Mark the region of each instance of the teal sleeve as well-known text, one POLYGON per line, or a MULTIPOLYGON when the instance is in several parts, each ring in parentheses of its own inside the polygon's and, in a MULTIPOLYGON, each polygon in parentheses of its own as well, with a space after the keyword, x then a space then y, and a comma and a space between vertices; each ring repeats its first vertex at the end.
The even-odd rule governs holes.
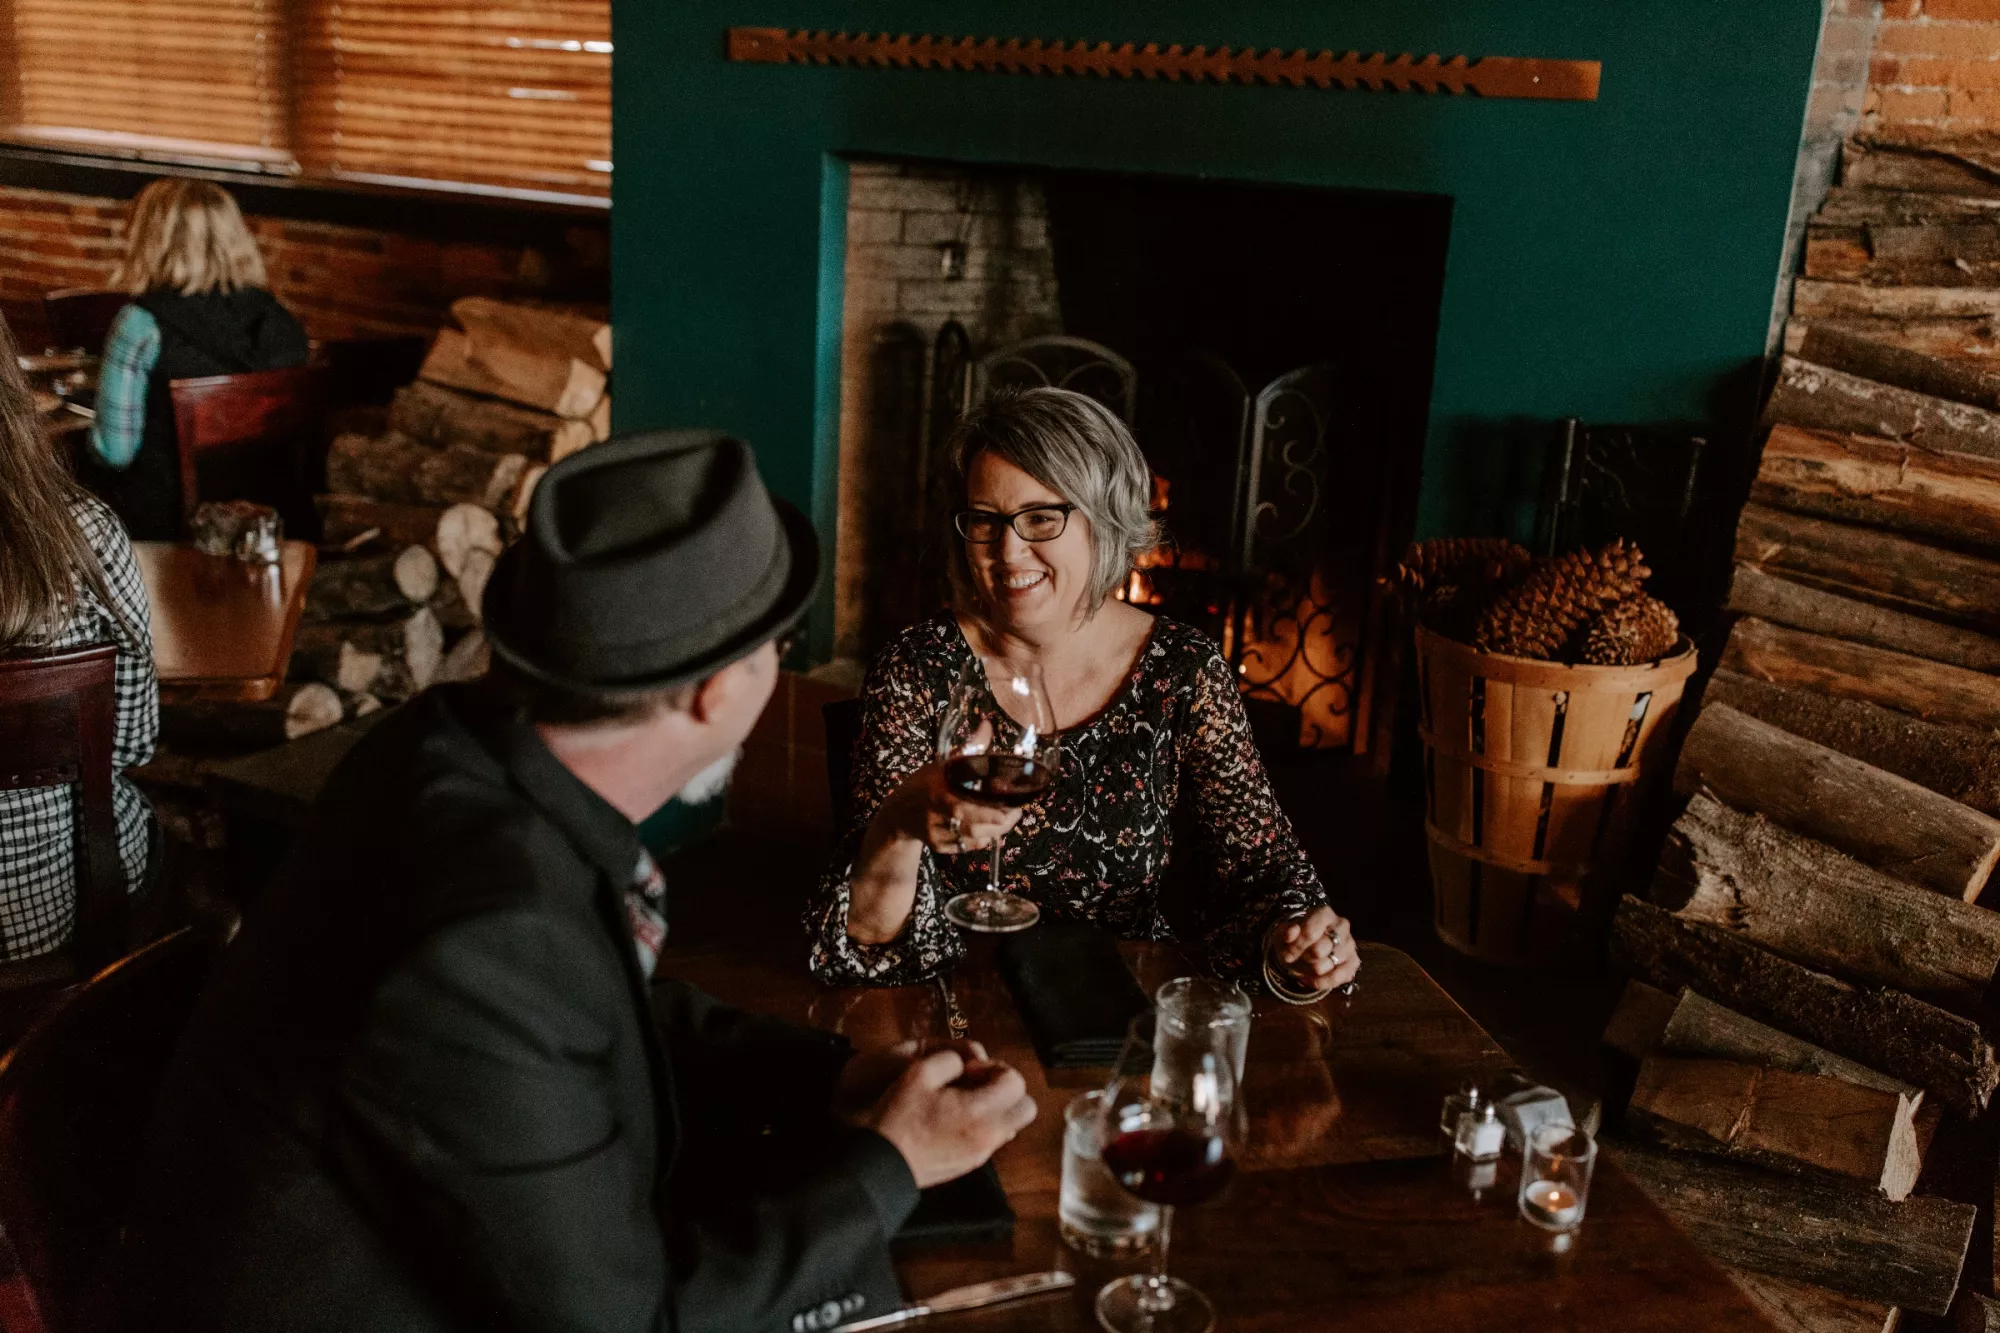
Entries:
POLYGON ((121 469, 129 466, 143 443, 148 382, 160 356, 160 332, 154 317, 142 307, 129 303, 118 312, 108 337, 100 369, 96 401, 96 418, 90 433, 92 451, 107 466, 121 469))

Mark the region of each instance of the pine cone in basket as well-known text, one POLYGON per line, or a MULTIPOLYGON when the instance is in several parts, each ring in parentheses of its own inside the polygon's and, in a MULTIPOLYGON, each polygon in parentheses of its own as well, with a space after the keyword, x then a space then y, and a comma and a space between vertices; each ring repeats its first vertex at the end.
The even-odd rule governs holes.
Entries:
POLYGON ((1423 596, 1418 612, 1419 619, 1433 631, 1460 642, 1469 640, 1484 602, 1483 596, 1474 590, 1448 583, 1435 586, 1423 596))
POLYGON ((1658 660, 1671 651, 1679 638, 1679 623, 1676 614, 1662 602, 1642 593, 1605 609, 1589 622, 1583 631, 1580 661, 1600 665, 1631 665, 1658 660))
POLYGON ((1638 547, 1618 538, 1594 554, 1584 549, 1536 565, 1519 585, 1499 596, 1480 617, 1472 640, 1482 650, 1552 660, 1578 628, 1607 606, 1637 595, 1650 572, 1638 547))
POLYGON ((1515 543, 1501 538, 1438 538, 1410 544, 1396 573, 1404 589, 1417 593, 1440 590, 1447 585, 1468 589, 1480 589, 1511 582, 1528 569, 1533 559, 1527 550, 1515 543))

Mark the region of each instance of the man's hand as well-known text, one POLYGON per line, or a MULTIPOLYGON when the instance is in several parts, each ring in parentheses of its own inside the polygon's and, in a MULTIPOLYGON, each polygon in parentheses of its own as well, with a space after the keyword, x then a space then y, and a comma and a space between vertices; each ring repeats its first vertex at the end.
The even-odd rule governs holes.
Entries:
POLYGON ((832 1108, 834 1115, 850 1123, 860 1125, 872 1124, 872 1117, 876 1104, 913 1062, 933 1050, 955 1050, 968 1067, 986 1064, 989 1058, 986 1049, 977 1041, 963 1039, 946 1043, 911 1039, 883 1050, 861 1052, 854 1055, 842 1069, 834 1089, 832 1108))
POLYGON ((1354 944, 1350 923, 1323 905, 1303 917, 1282 921, 1273 926, 1266 938, 1266 953, 1274 967, 1302 990, 1315 992, 1327 990, 1353 980, 1359 968, 1358 951, 1354 944))
POLYGON ((957 1049, 937 1050, 911 1063, 862 1121, 894 1145, 905 1159, 919 1189, 957 1178, 979 1167, 1036 1117, 1036 1105, 1027 1095, 1022 1074, 1004 1063, 988 1061, 969 1065, 957 1049))

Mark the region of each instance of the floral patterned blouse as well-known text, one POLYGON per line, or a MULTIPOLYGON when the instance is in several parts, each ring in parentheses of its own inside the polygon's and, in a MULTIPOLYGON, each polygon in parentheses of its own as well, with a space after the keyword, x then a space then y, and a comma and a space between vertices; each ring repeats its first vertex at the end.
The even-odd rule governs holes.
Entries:
MULTIPOLYGON (((1200 888, 1196 919, 1215 970, 1261 986, 1261 945, 1270 924, 1326 902, 1326 893, 1277 803, 1248 724, 1232 672, 1211 641, 1186 625, 1160 617, 1125 684, 1102 711, 1065 734, 1055 784, 1005 837, 1003 874, 1007 887, 1039 903, 1045 921, 1087 921, 1125 939, 1172 939, 1159 899, 1179 831, 1191 840, 1200 888)), ((958 893, 987 887, 989 851, 950 856, 922 850, 913 915, 896 939, 877 945, 854 940, 846 931, 853 863, 871 816, 903 779, 935 758, 936 738, 954 679, 973 651, 948 612, 906 629, 876 657, 864 687, 862 728, 853 759, 853 816, 806 911, 812 973, 829 984, 907 984, 923 980, 955 961, 965 951, 960 932, 943 914, 943 903, 958 893)))

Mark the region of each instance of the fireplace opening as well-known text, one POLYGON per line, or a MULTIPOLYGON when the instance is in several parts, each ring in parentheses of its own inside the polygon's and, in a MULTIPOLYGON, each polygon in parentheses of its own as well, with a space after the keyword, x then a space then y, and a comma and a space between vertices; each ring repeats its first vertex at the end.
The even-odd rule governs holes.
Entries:
POLYGON ((941 494, 943 441, 965 408, 1001 385, 1056 383, 1093 395, 1126 417, 1155 473, 1154 502, 1170 541, 1119 595, 1200 627, 1216 639, 1237 670, 1265 747, 1382 754, 1394 660, 1377 580, 1410 532, 1425 430, 1451 206, 1447 198, 1056 170, 1001 171, 930 163, 851 163, 847 237, 836 576, 836 654, 863 663, 895 630, 943 605, 948 496, 941 494))

